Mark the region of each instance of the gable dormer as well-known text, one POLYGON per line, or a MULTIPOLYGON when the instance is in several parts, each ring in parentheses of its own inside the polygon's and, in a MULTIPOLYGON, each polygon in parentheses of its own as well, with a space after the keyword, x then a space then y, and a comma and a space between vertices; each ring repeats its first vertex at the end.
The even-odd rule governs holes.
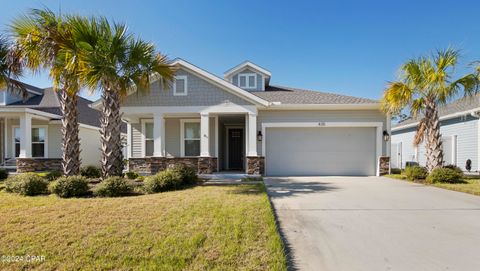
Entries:
POLYGON ((271 77, 271 73, 267 70, 249 61, 245 61, 224 73, 224 79, 229 82, 236 86, 248 91, 264 91, 266 86, 268 86, 271 77))

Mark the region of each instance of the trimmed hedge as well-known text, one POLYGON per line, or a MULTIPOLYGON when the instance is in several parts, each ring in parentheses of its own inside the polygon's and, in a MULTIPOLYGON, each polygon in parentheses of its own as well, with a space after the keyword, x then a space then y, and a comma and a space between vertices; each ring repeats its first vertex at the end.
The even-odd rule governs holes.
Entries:
POLYGON ((93 166, 89 165, 91 166, 86 166, 81 168, 80 171, 80 175, 85 177, 88 178, 100 178, 101 176, 101 169, 95 166, 93 166))
POLYGON ((411 181, 422 180, 423 180, 428 176, 428 172, 426 168, 425 167, 415 166, 409 166, 408 168, 407 166, 404 172, 404 173, 407 179, 411 181))
POLYGON ((193 168, 182 165, 177 165, 170 169, 179 174, 184 184, 195 184, 198 180, 197 171, 194 169, 193 168))
POLYGON ((12 193, 17 193, 21 195, 28 196, 32 196, 44 194, 48 194, 48 182, 43 178, 34 173, 22 173, 24 174, 19 174, 8 178, 5 182, 5 191, 12 193))
POLYGON ((44 178, 49 181, 53 181, 63 176, 63 173, 60 171, 50 171, 45 174, 44 178))
POLYGON ((129 179, 133 180, 137 179, 140 175, 136 172, 132 171, 129 171, 125 173, 125 176, 129 179))
POLYGON ((85 196, 89 194, 89 189, 88 182, 86 178, 82 176, 70 176, 64 177, 59 178, 55 181, 50 184, 49 187, 50 192, 55 194, 62 198, 79 197, 85 196))
POLYGON ((176 170, 171 169, 167 169, 158 173, 155 175, 145 178, 144 183, 144 188, 145 192, 150 193, 154 193, 163 192, 167 191, 174 190, 183 186, 183 182, 182 175, 176 170))
POLYGON ((459 174, 463 175, 463 170, 457 166, 455 165, 449 164, 451 165, 447 165, 442 168, 447 168, 452 169, 459 173, 459 174))
POLYGON ((432 171, 427 178, 427 182, 430 183, 462 183, 463 181, 463 173, 460 173, 458 170, 444 167, 445 168, 437 168, 432 171))
POLYGON ((0 169, 0 181, 1 181, 8 178, 9 174, 7 170, 5 169, 0 169))
POLYGON ((390 173, 393 174, 401 174, 401 172, 402 174, 401 169, 397 168, 391 168, 390 173))
POLYGON ((94 195, 102 197, 117 197, 131 195, 134 191, 134 185, 128 180, 122 177, 114 176, 115 177, 110 177, 104 180, 97 185, 94 190, 94 195))

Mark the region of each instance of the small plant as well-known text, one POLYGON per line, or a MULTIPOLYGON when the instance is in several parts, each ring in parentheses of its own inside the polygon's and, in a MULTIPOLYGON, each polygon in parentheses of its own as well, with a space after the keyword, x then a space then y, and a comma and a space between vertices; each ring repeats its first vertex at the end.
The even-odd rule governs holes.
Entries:
POLYGON ((102 197, 117 197, 130 195, 133 193, 134 187, 132 183, 128 180, 122 177, 114 176, 115 177, 110 177, 104 180, 97 185, 94 190, 94 195, 102 197))
POLYGON ((0 169, 0 181, 5 180, 3 179, 7 179, 9 174, 7 170, 3 169, 0 169))
POLYGON ((182 178, 180 174, 176 171, 171 169, 167 169, 152 176, 145 178, 144 184, 144 188, 145 192, 150 193, 155 193, 173 190, 180 188, 183 184, 182 178))
POLYGON ((430 183, 462 183, 463 181, 463 174, 458 172, 459 171, 451 168, 447 168, 443 167, 445 168, 437 168, 432 171, 427 178, 427 182, 430 183))
POLYGON ((457 166, 452 164, 448 165, 446 165, 442 168, 448 168, 454 170, 460 174, 463 175, 463 170, 457 166))
POLYGON ((243 182, 263 182, 263 177, 259 176, 261 177, 245 177, 240 180, 243 182))
POLYGON ((19 195, 32 196, 39 195, 48 193, 48 182, 43 178, 34 173, 24 173, 15 176, 9 177, 5 182, 5 190, 8 192, 21 194, 19 195))
POLYGON ((133 180, 137 179, 140 175, 136 172, 132 171, 129 171, 125 173, 125 176, 129 179, 133 180))
POLYGON ((176 165, 170 170, 172 170, 180 175, 182 180, 184 184, 195 184, 198 180, 198 178, 196 170, 190 167, 188 167, 184 165, 176 165))
POLYGON ((397 168, 391 168, 390 173, 393 174, 401 174, 401 172, 402 174, 401 169, 397 168))
POLYGON ((415 166, 409 166, 408 168, 407 166, 404 172, 404 173, 407 179, 411 181, 423 180, 427 177, 428 173, 428 172, 425 167, 415 166))
POLYGON ((89 194, 88 182, 86 178, 82 176, 69 176, 65 177, 61 177, 49 184, 49 188, 50 192, 55 194, 62 198, 79 197, 85 196, 89 194))
POLYGON ((83 176, 87 178, 100 178, 101 176, 101 171, 98 167, 90 165, 91 166, 86 166, 81 168, 80 171, 81 176, 83 176))

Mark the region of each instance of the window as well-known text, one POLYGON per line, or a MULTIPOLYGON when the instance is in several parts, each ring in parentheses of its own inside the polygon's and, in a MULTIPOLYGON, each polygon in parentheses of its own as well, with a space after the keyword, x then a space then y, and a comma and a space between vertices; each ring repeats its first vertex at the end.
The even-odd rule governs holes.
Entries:
POLYGON ((175 76, 175 80, 173 88, 174 88, 174 96, 183 96, 187 95, 188 91, 188 89, 187 76, 175 76))
POLYGON ((153 130, 154 132, 153 122, 145 122, 144 124, 145 148, 145 156, 153 156, 154 146, 154 141, 153 130))
POLYGON ((240 74, 238 75, 238 79, 239 87, 241 88, 254 89, 256 88, 256 84, 257 78, 255 73, 249 73, 247 74, 240 74))
MULTIPOLYGON (((31 131, 32 153, 32 157, 46 157, 45 153, 46 147, 45 149, 46 139, 46 129, 42 127, 33 127, 31 131)), ((20 153, 20 128, 15 126, 14 131, 14 141, 15 147, 14 149, 15 153, 15 157, 19 157, 20 153)))
POLYGON ((200 124, 199 120, 183 120, 182 123, 182 156, 200 156, 200 124))

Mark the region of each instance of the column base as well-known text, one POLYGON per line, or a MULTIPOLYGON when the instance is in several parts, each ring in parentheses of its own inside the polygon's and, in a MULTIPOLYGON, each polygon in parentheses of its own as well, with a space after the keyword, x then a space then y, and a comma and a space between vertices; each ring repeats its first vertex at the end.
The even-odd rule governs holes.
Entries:
POLYGON ((19 173, 31 172, 40 171, 63 171, 62 162, 62 158, 16 158, 16 167, 17 167, 16 171, 19 173))
POLYGON ((264 157, 260 156, 247 156, 247 172, 245 172, 249 175, 263 175, 265 174, 264 169, 264 165, 265 161, 264 157))

